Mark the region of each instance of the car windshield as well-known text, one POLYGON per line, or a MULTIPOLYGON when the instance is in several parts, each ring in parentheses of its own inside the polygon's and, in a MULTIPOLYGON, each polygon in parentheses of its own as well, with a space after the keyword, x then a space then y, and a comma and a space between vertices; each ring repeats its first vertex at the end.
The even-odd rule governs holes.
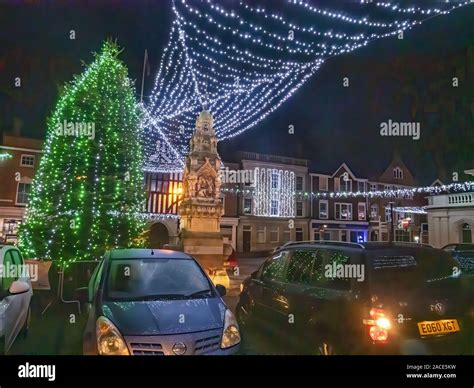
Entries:
POLYGON ((214 295, 211 285, 199 267, 193 260, 185 259, 150 259, 128 259, 112 260, 108 273, 106 290, 106 299, 116 301, 138 301, 184 299, 199 298, 206 298, 214 295))
POLYGON ((415 289, 431 283, 445 280, 456 275, 460 269, 458 264, 444 251, 432 249, 434 250, 385 252, 375 253, 371 261, 371 282, 375 287, 379 287, 385 289, 394 289, 404 290, 415 289))

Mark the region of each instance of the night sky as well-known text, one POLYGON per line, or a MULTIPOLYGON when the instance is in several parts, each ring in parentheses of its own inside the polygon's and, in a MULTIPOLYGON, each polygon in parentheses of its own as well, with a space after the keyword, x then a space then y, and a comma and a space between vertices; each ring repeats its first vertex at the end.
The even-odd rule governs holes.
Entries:
MULTIPOLYGON (((358 51, 329 59, 315 76, 278 110, 254 128, 235 138, 219 144, 223 160, 231 160, 235 150, 257 151, 312 159, 312 170, 329 173, 345 160, 357 175, 370 176, 382 171, 397 149, 421 184, 430 184, 438 175, 445 179, 451 172, 474 167, 474 4, 444 16, 435 18, 405 33, 405 39, 399 40, 395 37, 377 41, 358 51), (412 117, 418 117, 421 122, 421 139, 379 137, 379 125, 383 120, 412 121, 412 117), (453 96, 453 89, 445 87, 459 71, 465 75, 463 88, 458 89, 462 96, 453 96), (351 87, 343 88, 342 77, 349 77, 351 87), (294 125, 295 135, 288 134, 288 125, 294 125)), ((81 62, 91 63, 93 51, 97 51, 105 38, 114 38, 125 49, 121 57, 128 66, 131 78, 135 79, 138 93, 140 88, 144 48, 148 48, 152 75, 146 78, 145 95, 151 90, 158 64, 172 18, 170 5, 168 1, 16 1, 0 0, 0 129, 6 133, 18 126, 24 136, 43 138, 46 118, 52 110, 62 84, 83 70, 81 62), (19 74, 22 78, 22 89, 14 88, 13 81, 19 74), (75 30, 76 40, 69 40, 69 30, 75 30)), ((266 2, 269 9, 272 3, 266 2)))

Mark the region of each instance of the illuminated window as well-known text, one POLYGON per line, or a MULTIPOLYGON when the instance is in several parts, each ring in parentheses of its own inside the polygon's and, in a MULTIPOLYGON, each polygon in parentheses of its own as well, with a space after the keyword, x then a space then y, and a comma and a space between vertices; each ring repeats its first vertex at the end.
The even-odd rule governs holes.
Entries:
POLYGON ((352 204, 340 203, 335 203, 335 219, 340 220, 352 220, 352 204))

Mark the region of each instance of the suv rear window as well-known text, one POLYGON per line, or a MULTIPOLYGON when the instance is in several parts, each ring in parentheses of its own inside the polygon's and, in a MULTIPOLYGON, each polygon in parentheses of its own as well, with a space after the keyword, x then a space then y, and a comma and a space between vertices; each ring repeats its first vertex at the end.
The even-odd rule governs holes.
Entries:
POLYGON ((371 259, 370 278, 372 284, 385 288, 410 289, 417 288, 425 284, 443 280, 452 277, 459 269, 459 265, 453 260, 449 254, 443 251, 434 249, 408 249, 403 251, 391 252, 375 252, 371 259))

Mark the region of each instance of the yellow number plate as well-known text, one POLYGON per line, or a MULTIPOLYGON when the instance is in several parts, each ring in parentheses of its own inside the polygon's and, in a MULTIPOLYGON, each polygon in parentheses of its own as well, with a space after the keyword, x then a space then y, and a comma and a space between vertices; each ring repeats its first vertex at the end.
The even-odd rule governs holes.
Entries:
POLYGON ((450 333, 457 332, 461 331, 457 320, 455 319, 444 319, 442 320, 417 322, 420 335, 424 336, 445 334, 450 333))

